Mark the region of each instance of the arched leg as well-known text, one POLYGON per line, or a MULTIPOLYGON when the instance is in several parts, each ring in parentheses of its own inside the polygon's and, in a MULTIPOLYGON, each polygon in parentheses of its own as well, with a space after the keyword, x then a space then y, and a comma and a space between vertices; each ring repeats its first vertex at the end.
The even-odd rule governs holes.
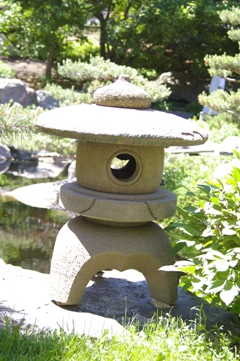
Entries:
POLYGON ((169 304, 174 304, 177 298, 177 274, 159 271, 159 268, 164 265, 173 263, 173 259, 170 255, 171 247, 170 243, 166 235, 159 226, 151 222, 143 226, 131 227, 112 227, 93 223, 80 216, 68 222, 60 231, 57 237, 52 260, 51 269, 51 296, 54 301, 62 304, 75 305, 81 303, 82 296, 89 281, 98 271, 108 268, 112 268, 122 271, 129 269, 135 269, 143 273, 148 283, 151 295, 155 298, 169 304))

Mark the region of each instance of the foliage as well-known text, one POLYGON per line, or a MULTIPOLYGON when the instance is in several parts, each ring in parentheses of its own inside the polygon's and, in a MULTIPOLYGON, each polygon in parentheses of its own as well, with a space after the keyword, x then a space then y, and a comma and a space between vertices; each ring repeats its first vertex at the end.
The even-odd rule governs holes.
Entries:
POLYGON ((220 20, 218 15, 218 11, 238 2, 234 1, 221 2, 213 0, 200 0, 196 1, 178 0, 152 0, 147 2, 140 1, 132 2, 123 2, 121 12, 115 11, 111 15, 107 27, 108 57, 112 60, 120 64, 130 65, 136 68, 142 67, 156 69, 159 74, 165 71, 187 71, 197 77, 206 76, 203 59, 206 53, 215 54, 220 54, 224 51, 228 51, 231 55, 238 47, 227 42, 227 29, 221 25, 220 20))
MULTIPOLYGON (((199 102, 204 105, 205 105, 223 115, 226 120, 238 122, 240 114, 240 90, 232 91, 229 92, 219 89, 209 94, 203 93, 199 95, 199 102)), ((233 57, 225 53, 222 55, 207 55, 205 58, 206 65, 210 66, 209 71, 211 76, 217 75, 226 79, 227 81, 239 84, 240 68, 240 53, 236 53, 233 57)), ((232 7, 231 10, 226 10, 221 12, 220 16, 223 22, 231 25, 228 35, 230 40, 237 41, 240 49, 240 7, 232 7)))
POLYGON ((203 127, 208 133, 210 142, 217 143, 215 144, 221 143, 229 136, 239 136, 240 127, 240 123, 238 122, 230 122, 230 120, 229 115, 225 114, 220 114, 216 116, 207 115, 204 117, 204 121, 198 120, 199 126, 203 127))
POLYGON ((78 0, 65 0, 60 2, 55 0, 17 0, 0 1, 0 31, 7 35, 9 40, 19 51, 22 57, 30 56, 43 59, 47 59, 46 77, 51 77, 51 69, 53 65, 53 61, 58 59, 62 51, 69 36, 73 35, 78 37, 82 37, 83 26, 86 20, 86 13, 83 6, 84 1, 78 0))
POLYGON ((172 360, 185 361, 195 360, 202 361, 208 360, 215 361, 225 360, 234 361, 240 360, 236 349, 231 349, 231 341, 229 336, 225 336, 218 332, 211 333, 203 332, 199 335, 198 328, 200 324, 190 326, 181 320, 168 316, 166 317, 159 317, 156 321, 145 325, 142 331, 139 333, 136 326, 129 326, 127 334, 111 337, 106 333, 99 338, 91 338, 84 335, 80 337, 73 333, 67 334, 62 330, 59 332, 41 331, 31 328, 22 330, 18 325, 13 325, 8 319, 6 328, 0 330, 0 361, 14 361, 12 360, 25 361, 29 360, 42 361, 44 360, 53 361, 63 360, 68 361, 120 360, 143 361, 163 360, 168 361, 172 360))
POLYGON ((59 101, 59 105, 61 106, 65 106, 81 104, 83 103, 88 104, 92 102, 92 98, 90 94, 77 91, 75 91, 73 86, 71 89, 65 89, 60 86, 61 85, 51 84, 47 84, 45 88, 46 92, 50 95, 55 99, 59 101))
POLYGON ((146 90, 152 98, 152 102, 157 102, 162 101, 167 98, 170 94, 170 90, 164 85, 160 85, 154 81, 150 81, 146 78, 139 74, 137 70, 130 67, 120 66, 114 63, 109 60, 105 60, 100 57, 91 57, 89 63, 84 63, 80 61, 74 62, 69 59, 65 60, 62 65, 58 65, 58 72, 61 76, 69 78, 77 81, 88 86, 88 93, 92 94, 98 88, 116 80, 122 74, 128 74, 130 78, 132 83, 146 90))
MULTIPOLYGON (((16 46, 20 52, 21 56, 32 56, 43 59, 47 58, 48 68, 47 76, 49 76, 49 69, 53 61, 61 61, 67 57, 75 60, 79 52, 72 49, 72 44, 84 38, 83 34, 88 30, 87 19, 93 15, 98 21, 100 34, 99 51, 101 56, 118 64, 124 64, 135 68, 153 70, 159 74, 165 71, 186 71, 198 77, 206 75, 203 58, 206 53, 214 55, 226 52, 232 55, 237 49, 236 44, 229 44, 227 40, 227 28, 221 25, 218 14, 220 10, 227 9, 232 5, 238 4, 237 0, 220 1, 212 0, 195 0, 190 2, 186 0, 155 0, 145 1, 139 0, 131 1, 127 0, 119 1, 105 0, 99 1, 65 0, 60 2, 55 0, 0 0, 0 32, 4 33, 12 44, 16 46)), ((80 58, 86 62, 87 54, 80 58)), ((97 48, 93 48, 94 54, 97 48)))
POLYGON ((0 105, 0 142, 8 146, 12 144, 17 148, 23 148, 26 150, 44 150, 56 152, 62 155, 74 156, 76 152, 76 147, 74 144, 72 139, 64 138, 37 133, 34 124, 38 115, 43 111, 41 108, 37 108, 33 109, 29 108, 24 108, 18 104, 12 104, 14 105, 8 104, 0 105))
POLYGON ((73 61, 89 62, 91 56, 99 56, 100 51, 99 50, 99 45, 95 45, 91 40, 83 41, 78 40, 74 39, 73 40, 69 39, 68 40, 63 50, 62 55, 61 54, 62 59, 70 59, 73 61))
MULTIPOLYGON (((198 185, 198 188, 201 192, 192 204, 182 209, 178 207, 178 215, 183 221, 172 223, 165 231, 172 231, 172 235, 175 245, 172 251, 177 252, 181 250, 181 255, 189 260, 183 263, 176 263, 176 267, 187 274, 181 278, 180 284, 185 288, 200 295, 212 304, 217 304, 240 315, 240 211, 240 167, 233 166, 231 172, 222 179, 214 180, 210 180, 206 183, 202 185, 198 185)), ((190 191, 188 194, 193 198, 194 194, 190 191)), ((236 152, 237 157, 240 159, 240 154, 236 152)))
POLYGON ((19 135, 19 133, 30 133, 33 129, 33 124, 37 117, 40 113, 41 109, 25 109, 20 104, 14 103, 13 105, 9 104, 0 105, 0 139, 4 140, 11 135, 19 135))
POLYGON ((1 61, 0 62, 0 78, 14 78, 15 74, 16 74, 14 70, 9 66, 1 61))

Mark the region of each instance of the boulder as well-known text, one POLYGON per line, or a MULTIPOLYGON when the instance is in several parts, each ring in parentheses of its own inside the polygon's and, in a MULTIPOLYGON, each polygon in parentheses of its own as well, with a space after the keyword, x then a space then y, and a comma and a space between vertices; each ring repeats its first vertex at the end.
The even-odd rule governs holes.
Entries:
POLYGON ((9 167, 10 166, 12 157, 10 149, 7 146, 3 145, 0 144, 0 174, 6 172, 9 167))
POLYGON ((25 83, 20 80, 16 79, 10 79, 0 78, 0 104, 2 104, 12 102, 16 102, 20 104, 25 107, 31 105, 31 104, 36 103, 36 96, 35 91, 31 88, 28 87, 25 83))
POLYGON ((45 109, 52 109, 60 106, 58 100, 55 99, 44 90, 38 90, 37 92, 36 90, 37 104, 37 105, 45 109))
POLYGON ((234 151, 235 150, 240 151, 240 136, 227 136, 229 137, 225 138, 221 144, 219 144, 215 152, 216 154, 223 155, 232 155, 234 151))
POLYGON ((161 74, 158 79, 158 83, 167 85, 171 90, 172 92, 169 99, 176 101, 193 102, 198 103, 198 95, 204 91, 208 91, 209 85, 209 81, 199 81, 199 79, 193 79, 192 74, 190 77, 186 74, 180 72, 176 72, 166 72, 161 74))

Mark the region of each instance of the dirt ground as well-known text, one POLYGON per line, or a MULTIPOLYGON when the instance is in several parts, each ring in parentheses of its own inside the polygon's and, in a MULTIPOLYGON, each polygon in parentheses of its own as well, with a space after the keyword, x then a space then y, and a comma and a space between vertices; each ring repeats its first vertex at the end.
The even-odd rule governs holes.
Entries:
MULTIPOLYGON (((8 58, 2 57, 0 57, 0 60, 11 67, 11 68, 15 70, 16 74, 16 78, 17 78, 23 81, 36 90, 42 88, 42 84, 45 76, 45 72, 46 66, 45 62, 41 61, 36 61, 28 59, 22 59, 12 60, 8 58)), ((53 76, 57 75, 56 74, 55 70, 53 70, 53 76)))

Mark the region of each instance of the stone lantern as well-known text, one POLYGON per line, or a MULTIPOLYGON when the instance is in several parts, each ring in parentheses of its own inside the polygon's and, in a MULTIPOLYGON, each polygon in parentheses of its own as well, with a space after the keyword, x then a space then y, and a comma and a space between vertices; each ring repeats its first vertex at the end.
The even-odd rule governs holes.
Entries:
POLYGON ((100 271, 107 269, 116 269, 120 271, 131 269, 139 270, 146 279, 152 297, 169 305, 173 305, 177 298, 177 288, 178 282, 176 273, 158 270, 163 266, 175 263, 171 253, 171 244, 166 234, 156 222, 174 215, 176 208, 176 196, 160 186, 163 172, 164 148, 173 145, 195 145, 204 143, 207 139, 207 134, 194 123, 171 114, 150 109, 151 99, 147 93, 129 82, 128 76, 122 76, 115 83, 97 90, 94 95, 94 104, 89 105, 85 104, 56 109, 43 113, 37 120, 37 128, 47 133, 78 140, 76 160, 76 173, 77 181, 65 184, 61 188, 60 196, 63 207, 79 215, 63 226, 57 236, 51 264, 51 297, 57 304, 74 305, 80 304, 85 288, 92 277, 100 271))

